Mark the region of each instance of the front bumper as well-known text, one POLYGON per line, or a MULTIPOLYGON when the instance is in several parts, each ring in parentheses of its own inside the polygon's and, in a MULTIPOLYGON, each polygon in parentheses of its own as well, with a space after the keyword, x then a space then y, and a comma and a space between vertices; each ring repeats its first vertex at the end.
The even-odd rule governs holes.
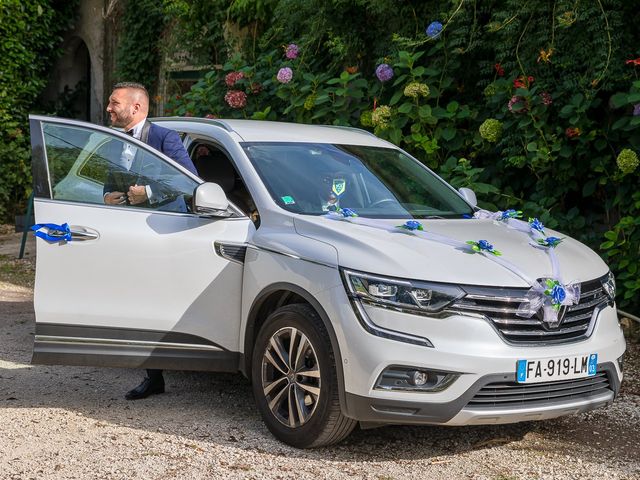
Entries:
POLYGON ((362 327, 349 304, 343 289, 335 288, 323 292, 321 301, 335 325, 343 366, 344 387, 343 408, 346 415, 359 421, 377 424, 440 424, 455 425, 508 423, 550 418, 592 410, 611 403, 619 391, 622 374, 618 361, 625 351, 625 344, 614 307, 607 307, 597 313, 592 333, 588 338, 565 344, 522 346, 508 345, 486 320, 458 314, 447 318, 430 318, 370 307, 367 312, 376 325, 430 339, 433 348, 408 343, 372 335, 362 327), (516 362, 520 359, 548 358, 598 353, 598 373, 607 383, 606 388, 578 389, 568 396, 550 394, 550 398, 530 398, 525 391, 522 402, 500 403, 480 406, 472 399, 491 384, 502 383, 508 388, 527 388, 530 384, 515 384, 516 362), (384 370, 393 365, 403 365, 420 369, 455 373, 459 377, 445 389, 432 392, 405 391, 375 389, 376 381, 384 370))
POLYGON ((540 399, 541 384, 533 384, 519 387, 522 392, 518 399, 501 405, 499 402, 481 407, 473 405, 475 397, 483 388, 509 379, 508 383, 515 383, 515 375, 511 373, 484 376, 460 397, 450 402, 442 403, 404 401, 400 399, 379 399, 346 393, 347 409, 351 412, 357 412, 357 418, 360 422, 379 424, 443 424, 451 426, 466 425, 499 424, 548 419, 585 412, 611 404, 621 386, 613 363, 599 364, 598 373, 601 378, 606 378, 606 388, 601 388, 593 394, 578 394, 580 387, 576 386, 574 395, 569 394, 555 400, 552 393, 546 399, 540 399))

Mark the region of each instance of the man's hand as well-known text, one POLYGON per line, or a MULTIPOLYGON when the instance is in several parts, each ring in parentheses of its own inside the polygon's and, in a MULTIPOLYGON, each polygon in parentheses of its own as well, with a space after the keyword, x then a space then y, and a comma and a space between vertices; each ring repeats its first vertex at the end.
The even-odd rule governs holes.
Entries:
POLYGON ((134 185, 129 188, 127 195, 129 200, 129 204, 135 205, 143 203, 148 199, 145 186, 134 185))
POLYGON ((104 200, 105 204, 114 205, 121 205, 126 203, 126 197, 124 192, 115 191, 117 192, 111 192, 104 195, 104 200))

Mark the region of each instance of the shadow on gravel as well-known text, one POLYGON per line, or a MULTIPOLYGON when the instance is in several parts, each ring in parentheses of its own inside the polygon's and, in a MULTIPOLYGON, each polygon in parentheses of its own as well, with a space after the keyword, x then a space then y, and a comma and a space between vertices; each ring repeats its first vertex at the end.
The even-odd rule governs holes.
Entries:
MULTIPOLYGON (((356 430, 340 445, 314 450, 300 451, 276 441, 265 427, 255 407, 249 382, 239 374, 215 374, 195 372, 165 372, 168 393, 133 402, 124 401, 124 393, 142 380, 143 371, 107 368, 30 365, 33 336, 33 310, 30 302, 0 302, 0 409, 43 408, 61 410, 90 420, 95 428, 107 428, 111 425, 129 427, 132 435, 142 438, 149 432, 160 432, 214 445, 222 445, 243 450, 293 458, 353 462, 372 462, 422 459, 446 463, 441 457, 518 442, 531 432, 563 442, 575 442, 580 435, 585 435, 584 445, 594 445, 586 430, 599 428, 598 423, 606 423, 606 416, 601 422, 585 421, 585 417, 569 418, 540 424, 528 423, 498 426, 450 427, 424 426, 391 426, 368 430, 356 430)), ((56 422, 56 414, 51 413, 51 421, 56 422)))

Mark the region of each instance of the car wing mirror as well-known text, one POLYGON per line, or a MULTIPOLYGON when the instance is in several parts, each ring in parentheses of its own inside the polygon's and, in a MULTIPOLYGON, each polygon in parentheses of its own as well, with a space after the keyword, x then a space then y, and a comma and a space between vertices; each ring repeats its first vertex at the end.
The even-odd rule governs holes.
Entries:
POLYGON ((477 207, 477 200, 476 195, 474 191, 470 189, 465 187, 461 187, 458 191, 463 198, 473 207, 477 207))
POLYGON ((207 182, 197 186, 194 192, 193 201, 193 211, 197 214, 204 216, 217 217, 228 217, 232 215, 228 210, 229 202, 222 188, 216 183, 207 182))

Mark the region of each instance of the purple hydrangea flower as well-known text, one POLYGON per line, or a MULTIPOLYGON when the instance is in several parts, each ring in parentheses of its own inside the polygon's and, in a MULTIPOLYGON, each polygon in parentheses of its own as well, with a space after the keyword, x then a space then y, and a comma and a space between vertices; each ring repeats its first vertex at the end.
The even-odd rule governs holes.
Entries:
POLYGON ((293 76, 293 72, 291 68, 287 67, 283 67, 278 71, 277 76, 277 80, 281 83, 285 84, 290 82, 291 81, 293 76))
POLYGON ((430 37, 431 38, 435 38, 439 36, 443 29, 443 25, 439 22, 437 21, 433 21, 426 29, 426 35, 430 37))
POLYGON ((636 104, 635 103, 633 110, 633 116, 640 116, 640 103, 636 104))
POLYGON ((394 72, 392 67, 385 63, 381 63, 383 64, 378 65, 375 72, 377 77, 381 82, 385 82, 390 80, 394 76, 394 72))
POLYGON ((299 48, 296 44, 292 43, 286 47, 285 55, 287 59, 296 59, 298 56, 299 52, 299 48))

